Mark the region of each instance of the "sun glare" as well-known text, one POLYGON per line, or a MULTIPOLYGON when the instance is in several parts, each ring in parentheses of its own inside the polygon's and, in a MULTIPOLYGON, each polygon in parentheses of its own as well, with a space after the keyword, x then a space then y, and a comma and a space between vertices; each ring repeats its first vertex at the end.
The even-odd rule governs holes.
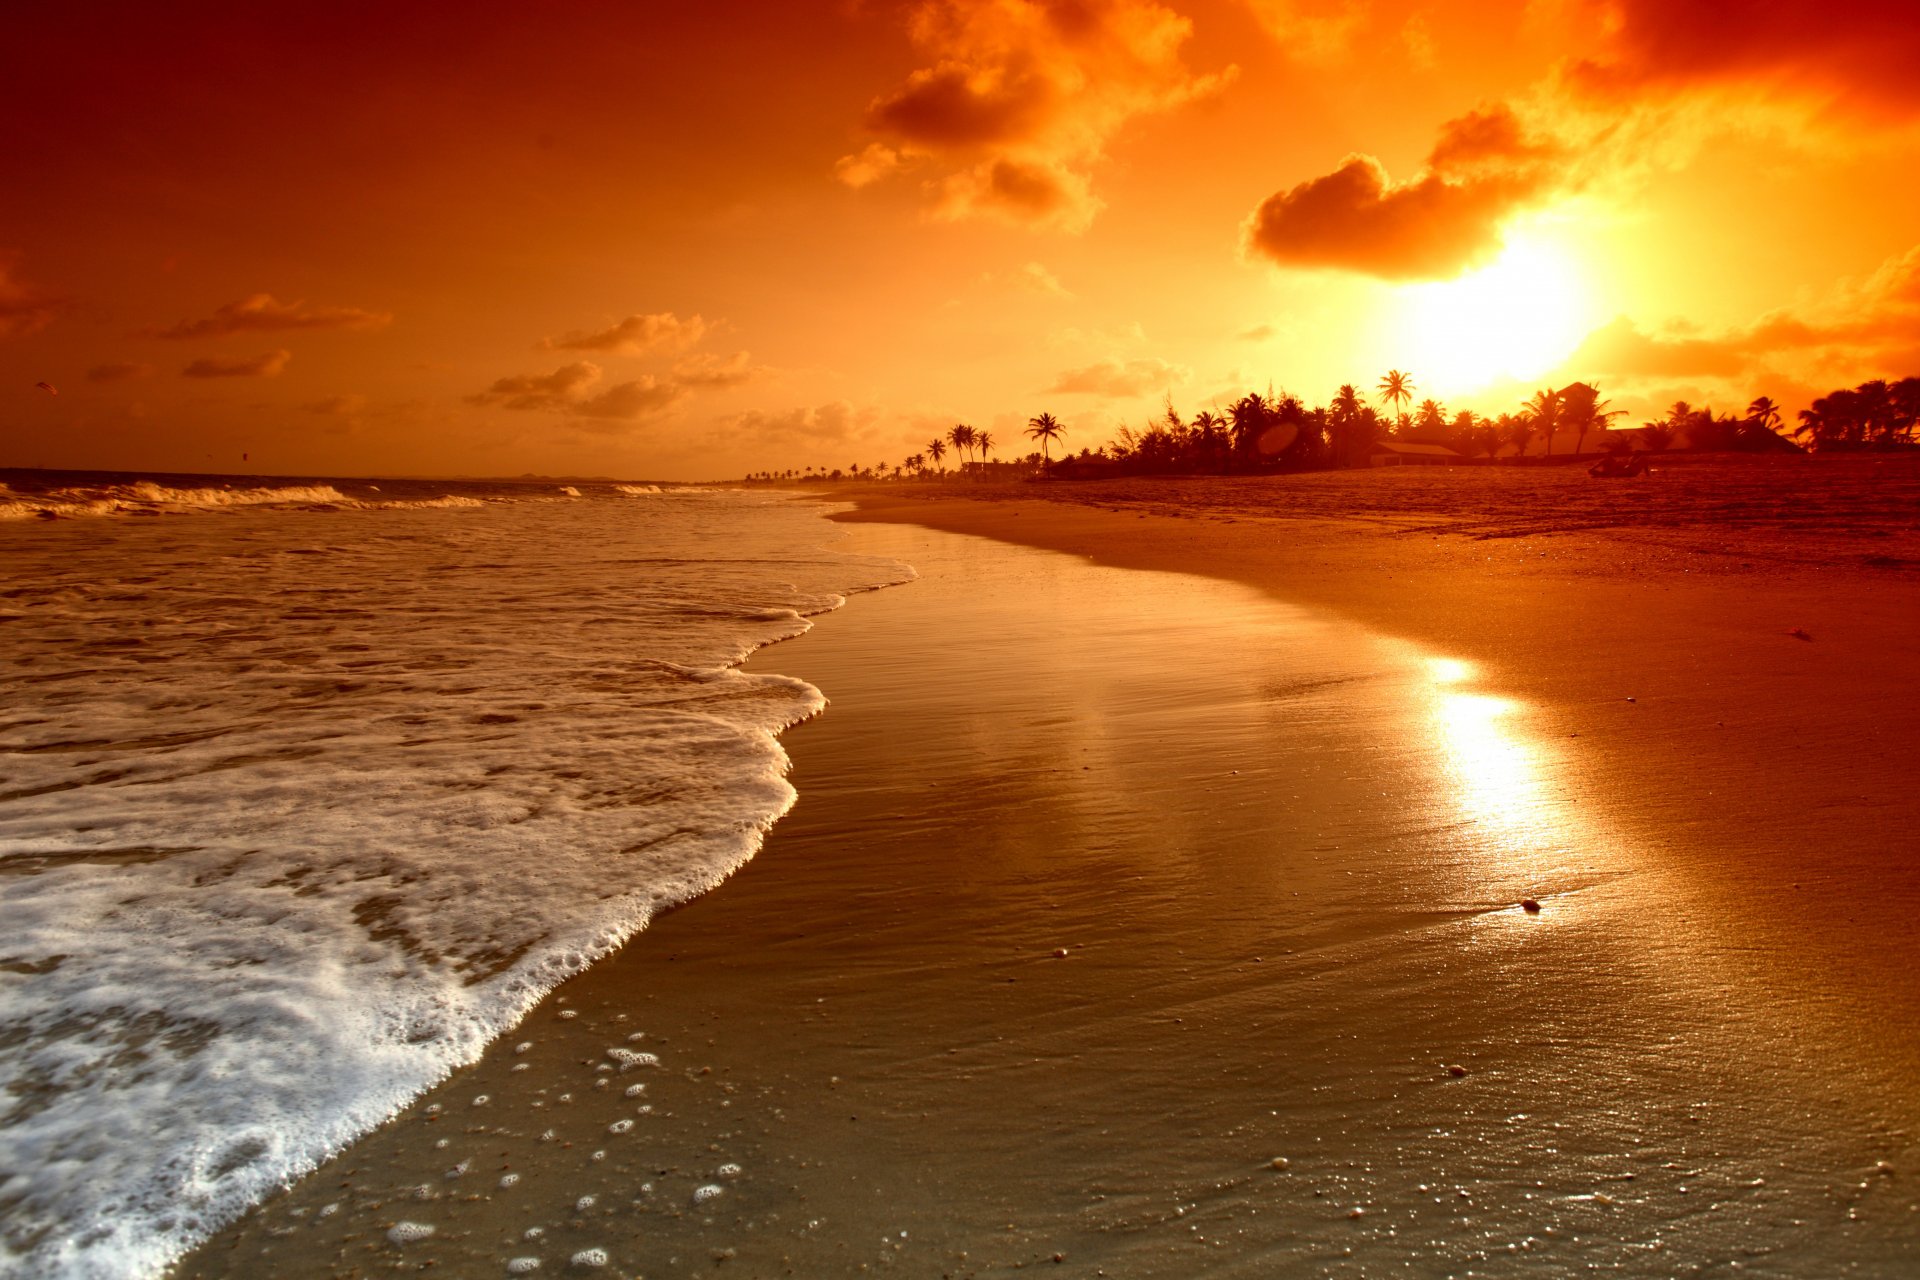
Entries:
POLYGON ((1496 261, 1459 279, 1410 287, 1402 291, 1401 326, 1410 367, 1423 371, 1429 385, 1458 392, 1476 389, 1504 376, 1528 381, 1541 376, 1570 354, 1591 324, 1587 289, 1572 261, 1554 245, 1525 235, 1513 237, 1496 261))

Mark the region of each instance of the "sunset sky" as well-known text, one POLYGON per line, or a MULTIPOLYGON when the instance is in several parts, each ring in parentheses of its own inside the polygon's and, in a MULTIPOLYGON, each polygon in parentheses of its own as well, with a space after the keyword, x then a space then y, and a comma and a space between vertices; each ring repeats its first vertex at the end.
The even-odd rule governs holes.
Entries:
POLYGON ((1734 409, 1764 392, 1793 410, 1831 387, 1920 371, 1920 32, 1908 2, 1375 0, 906 0, 438 6, 358 3, 25 4, 11 6, 0 75, 8 176, 0 198, 0 465, 340 474, 604 474, 638 478, 722 478, 764 468, 895 463, 958 421, 991 431, 1008 457, 1027 418, 1051 410, 1077 450, 1173 402, 1187 413, 1268 384, 1316 403, 1398 367, 1451 410, 1506 411, 1540 387, 1588 379, 1637 423, 1679 398, 1734 409))

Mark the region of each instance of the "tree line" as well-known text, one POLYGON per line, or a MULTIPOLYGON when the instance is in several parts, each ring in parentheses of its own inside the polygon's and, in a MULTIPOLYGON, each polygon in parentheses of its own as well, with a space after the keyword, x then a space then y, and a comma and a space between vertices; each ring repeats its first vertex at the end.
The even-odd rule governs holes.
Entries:
POLYGON ((1313 408, 1286 392, 1248 392, 1229 404, 1183 417, 1169 400, 1163 412, 1137 429, 1123 424, 1111 440, 1053 460, 1050 451, 1068 432, 1050 412, 1031 418, 1023 433, 1041 447, 1017 459, 991 460, 996 443, 990 432, 959 423, 898 463, 754 473, 749 479, 834 481, 850 478, 941 478, 950 455, 960 475, 1246 473, 1368 466, 1382 442, 1440 446, 1467 459, 1526 457, 1537 442, 1549 458, 1559 444, 1577 456, 1593 438, 1607 451, 1833 451, 1913 448, 1920 425, 1920 377, 1868 382, 1817 398, 1788 430, 1777 403, 1763 394, 1750 402, 1744 414, 1718 413, 1680 400, 1662 417, 1625 430, 1612 426, 1625 412, 1610 408, 1595 386, 1582 382, 1539 391, 1513 411, 1490 416, 1464 410, 1453 413, 1432 397, 1413 403, 1418 387, 1405 371, 1390 369, 1377 385, 1378 408, 1352 384, 1343 384, 1328 404, 1313 408))

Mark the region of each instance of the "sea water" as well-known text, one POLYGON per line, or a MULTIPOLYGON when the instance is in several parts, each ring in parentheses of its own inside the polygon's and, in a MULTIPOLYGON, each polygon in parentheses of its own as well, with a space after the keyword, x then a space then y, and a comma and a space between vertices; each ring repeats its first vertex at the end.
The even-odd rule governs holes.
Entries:
POLYGON ((776 733, 824 708, 822 692, 801 680, 734 669, 754 649, 798 634, 851 593, 905 580, 903 564, 837 553, 814 505, 762 494, 658 487, 13 475, 0 490, 0 1215, 0 1275, 117 1276, 155 1273, 196 1239, 371 1128, 511 1028, 549 988, 612 950, 661 910, 707 891, 748 859, 793 798, 776 733))

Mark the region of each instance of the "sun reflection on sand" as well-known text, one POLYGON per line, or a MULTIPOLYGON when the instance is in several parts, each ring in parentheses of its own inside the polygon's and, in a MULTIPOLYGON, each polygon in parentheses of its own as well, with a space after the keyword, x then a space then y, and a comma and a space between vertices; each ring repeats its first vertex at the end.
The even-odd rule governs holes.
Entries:
POLYGON ((1550 768, 1543 743, 1524 727, 1525 703, 1474 689, 1480 672, 1474 664, 1455 658, 1427 655, 1418 663, 1427 680, 1416 688, 1430 719, 1432 742, 1449 801, 1499 853, 1503 871, 1523 870, 1539 863, 1543 855, 1563 855, 1576 840, 1575 816, 1553 800, 1549 785, 1550 768))

